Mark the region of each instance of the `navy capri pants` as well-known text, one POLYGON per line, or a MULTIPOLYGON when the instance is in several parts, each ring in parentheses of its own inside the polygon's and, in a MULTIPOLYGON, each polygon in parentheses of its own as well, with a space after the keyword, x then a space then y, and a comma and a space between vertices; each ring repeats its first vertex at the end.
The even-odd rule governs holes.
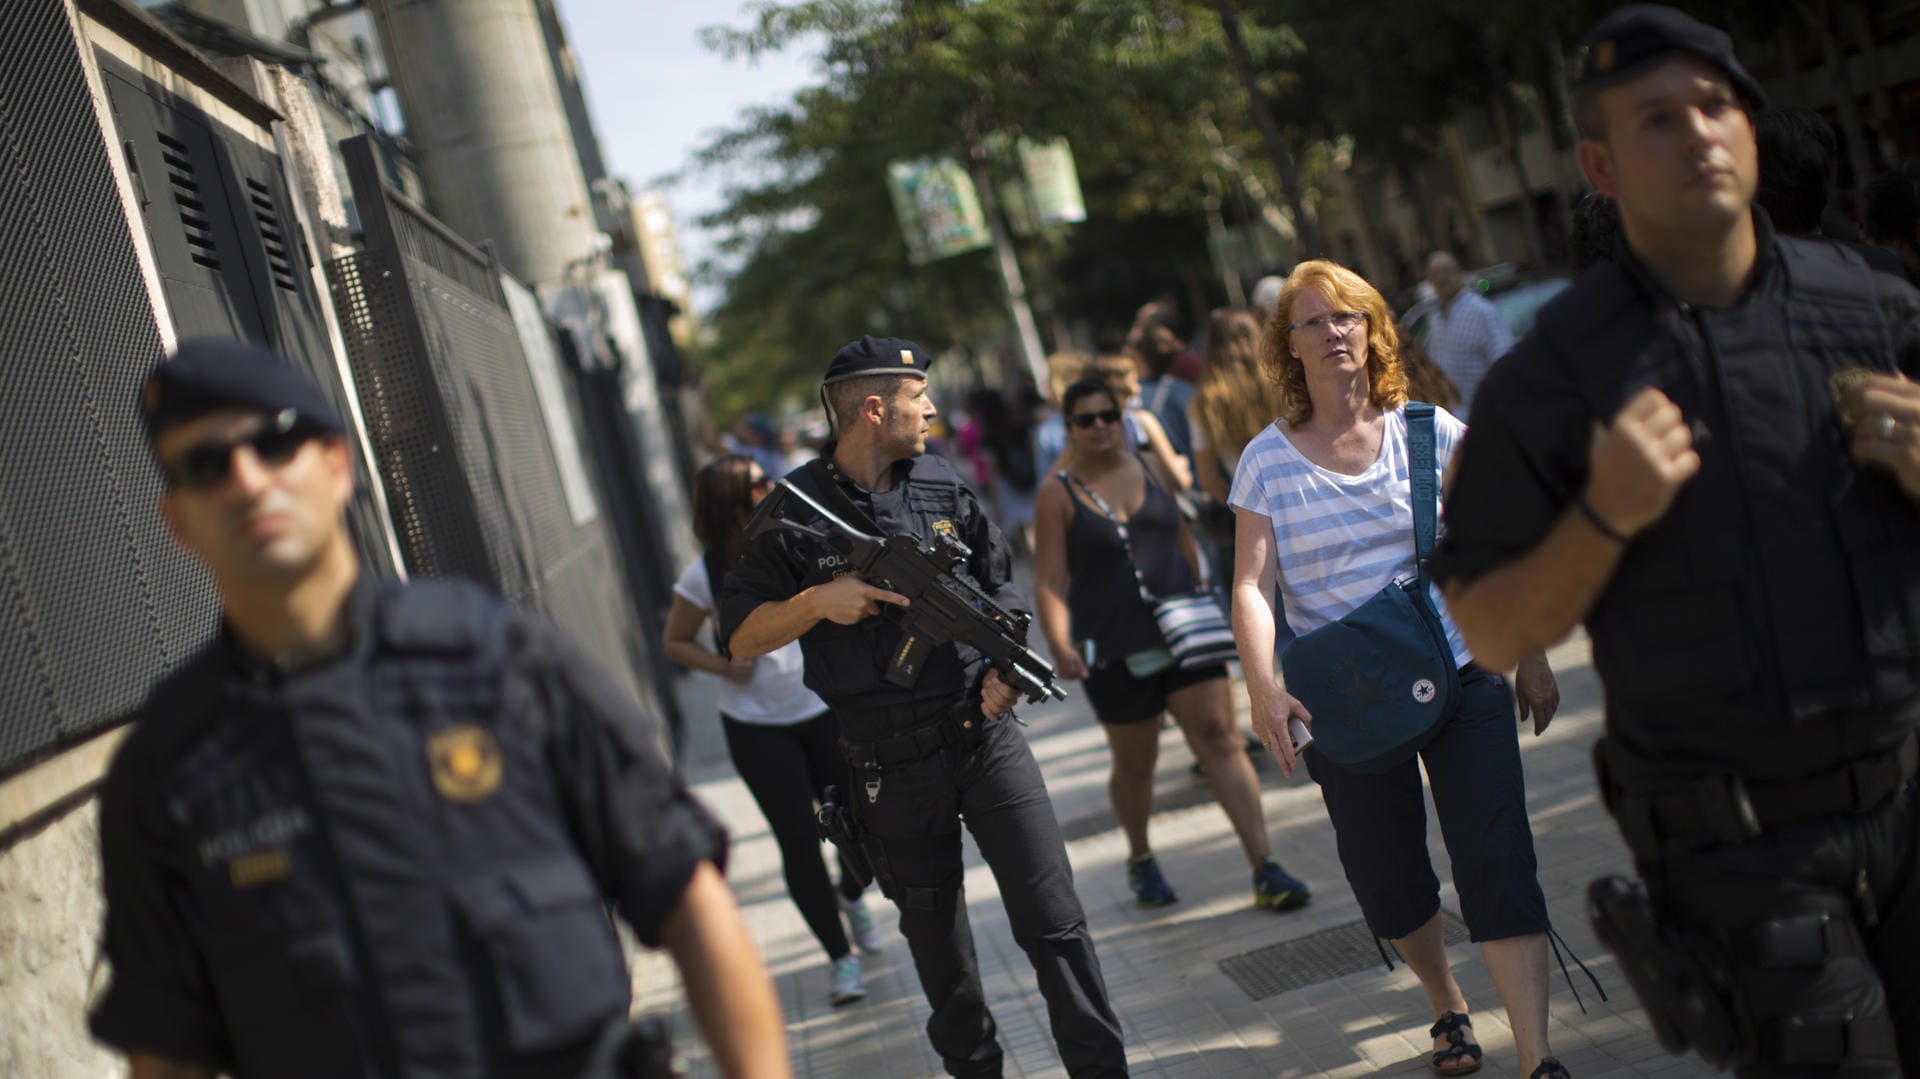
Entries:
MULTIPOLYGON (((1515 709, 1504 680, 1470 663, 1460 671, 1460 694, 1455 711, 1418 756, 1424 760, 1464 919, 1474 942, 1543 933, 1549 924, 1527 814, 1515 709)), ((1310 746, 1304 754, 1310 775, 1319 785, 1336 835, 1338 854, 1369 928, 1379 938, 1402 939, 1431 919, 1439 907, 1439 885, 1428 854, 1425 806, 1418 763, 1412 758, 1381 774, 1358 773, 1328 761, 1310 746)))

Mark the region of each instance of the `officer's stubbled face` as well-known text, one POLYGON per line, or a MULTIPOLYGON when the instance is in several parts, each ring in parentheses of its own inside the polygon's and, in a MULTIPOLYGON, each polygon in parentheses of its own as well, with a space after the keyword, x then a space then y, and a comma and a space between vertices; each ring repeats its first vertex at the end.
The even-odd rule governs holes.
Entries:
POLYGON ((196 417, 164 431, 154 445, 155 457, 167 472, 189 451, 231 445, 226 475, 202 487, 172 483, 161 499, 162 515, 178 544, 205 564, 222 589, 297 580, 317 563, 329 546, 344 537, 344 510, 352 492, 352 471, 344 440, 330 436, 308 437, 283 461, 269 462, 244 438, 259 425, 261 414, 251 409, 227 409, 196 417))
POLYGON ((886 410, 880 441, 882 445, 904 457, 925 453, 927 436, 937 409, 928 393, 928 381, 921 378, 901 377, 886 410))
POLYGON ((1757 149, 1751 121, 1726 74, 1715 66, 1689 56, 1676 56, 1637 78, 1600 92, 1595 101, 1602 137, 1582 139, 1577 152, 1584 170, 1597 192, 1617 201, 1629 240, 1639 249, 1671 245, 1674 237, 1712 235, 1739 223, 1749 211, 1758 181, 1757 149))

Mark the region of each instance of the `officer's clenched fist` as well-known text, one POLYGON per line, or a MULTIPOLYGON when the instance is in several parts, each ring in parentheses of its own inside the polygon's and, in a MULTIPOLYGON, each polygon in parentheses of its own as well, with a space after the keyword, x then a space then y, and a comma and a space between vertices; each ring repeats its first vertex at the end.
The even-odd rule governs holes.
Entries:
POLYGON ((1621 537, 1631 537, 1658 521, 1668 510, 1681 487, 1699 471, 1701 461, 1693 446, 1692 433, 1680 409, 1659 390, 1648 386, 1631 398, 1609 426, 1595 425, 1589 454, 1589 480, 1583 497, 1594 515, 1621 537))
POLYGON ((891 604, 903 607, 910 605, 908 597, 877 587, 851 574, 810 590, 814 608, 821 618, 843 625, 851 625, 879 613, 881 604, 891 604))

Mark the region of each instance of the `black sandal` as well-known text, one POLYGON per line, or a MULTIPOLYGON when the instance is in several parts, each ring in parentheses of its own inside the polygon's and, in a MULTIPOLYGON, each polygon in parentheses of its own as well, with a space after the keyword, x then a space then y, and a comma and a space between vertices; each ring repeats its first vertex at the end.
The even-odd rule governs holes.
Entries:
MULTIPOLYGON (((1481 1045, 1466 1041, 1466 1033, 1472 1029, 1470 1018, 1465 1014, 1445 1011, 1429 1030, 1429 1037, 1445 1037, 1449 1048, 1433 1051, 1430 1068, 1438 1075, 1456 1076, 1469 1074, 1481 1068, 1483 1052, 1481 1045)), ((1538 1072, 1532 1079, 1542 1079, 1538 1072)))
POLYGON ((1572 1079, 1570 1072, 1556 1059, 1552 1057, 1545 1057, 1531 1074, 1530 1079, 1572 1079))

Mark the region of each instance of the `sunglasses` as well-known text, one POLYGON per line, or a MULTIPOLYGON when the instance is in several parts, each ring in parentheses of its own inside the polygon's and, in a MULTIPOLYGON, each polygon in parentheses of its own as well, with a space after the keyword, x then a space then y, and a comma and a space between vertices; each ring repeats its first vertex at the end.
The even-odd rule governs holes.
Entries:
POLYGON ((768 475, 763 474, 752 478, 750 485, 750 489, 754 491, 768 490, 773 486, 774 480, 768 475))
POLYGON ((1121 422, 1122 415, 1120 409, 1108 409, 1096 411, 1077 413, 1069 417, 1069 422, 1080 429, 1089 429, 1098 424, 1112 425, 1121 422))
POLYGON ((324 432, 320 426, 304 418, 294 409, 284 409, 258 417, 231 437, 206 441, 193 445, 160 465, 170 489, 198 491, 210 489, 224 482, 231 475, 233 450, 245 445, 266 465, 276 467, 286 464, 309 441, 322 436, 324 432))

